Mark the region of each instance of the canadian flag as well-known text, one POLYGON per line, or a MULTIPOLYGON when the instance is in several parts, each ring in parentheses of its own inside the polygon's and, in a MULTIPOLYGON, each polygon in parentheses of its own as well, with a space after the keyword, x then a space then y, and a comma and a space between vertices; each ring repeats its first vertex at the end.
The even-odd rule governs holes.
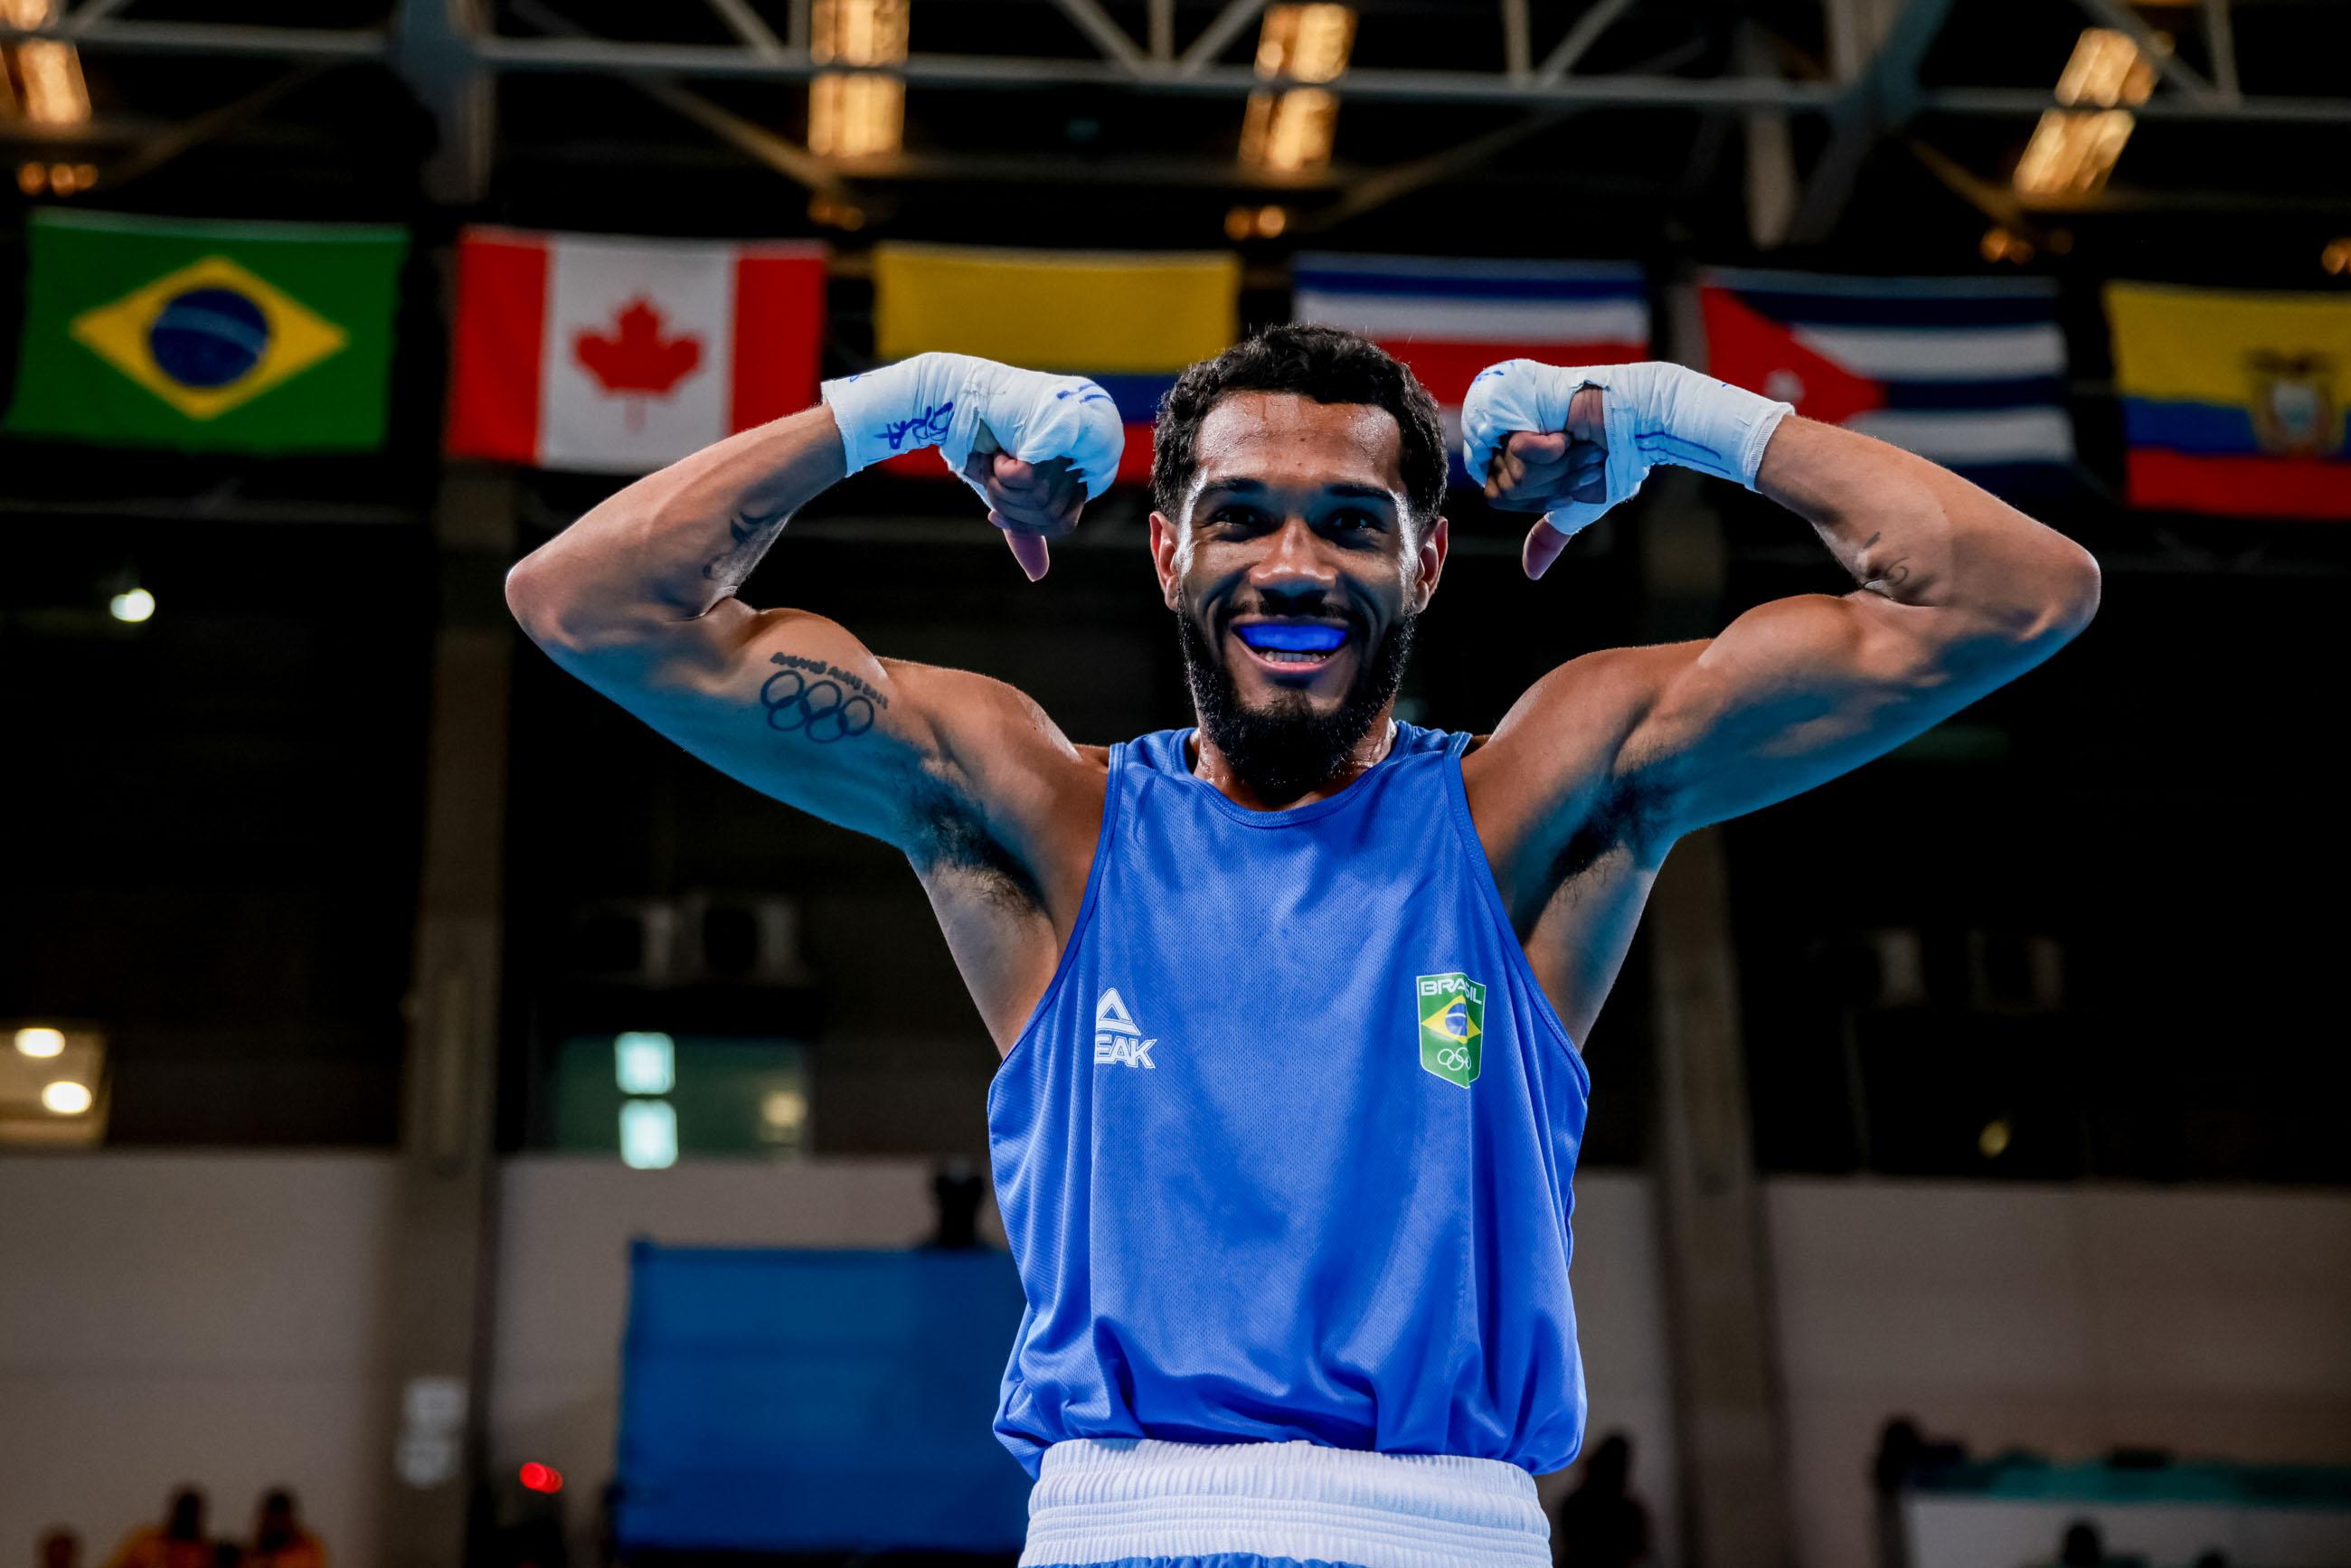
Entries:
POLYGON ((455 343, 445 447, 451 455, 491 457, 553 468, 634 475, 660 467, 731 434, 810 405, 816 400, 824 299, 823 247, 814 245, 684 242, 469 228, 458 243, 455 343))

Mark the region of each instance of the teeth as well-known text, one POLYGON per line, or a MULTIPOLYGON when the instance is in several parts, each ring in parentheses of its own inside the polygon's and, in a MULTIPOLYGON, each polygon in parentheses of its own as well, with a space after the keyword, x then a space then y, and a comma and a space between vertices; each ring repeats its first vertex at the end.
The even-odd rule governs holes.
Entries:
POLYGON ((1259 650, 1259 656, 1271 662, 1290 664, 1319 664, 1326 661, 1332 655, 1303 651, 1259 650))

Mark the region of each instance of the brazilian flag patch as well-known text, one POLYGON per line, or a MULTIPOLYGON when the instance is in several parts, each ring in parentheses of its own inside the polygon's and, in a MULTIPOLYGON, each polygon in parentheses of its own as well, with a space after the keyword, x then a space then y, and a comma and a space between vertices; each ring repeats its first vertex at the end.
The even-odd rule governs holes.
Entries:
POLYGON ((1429 1072, 1466 1088, 1479 1077, 1481 1064, 1485 986, 1458 972, 1418 976, 1416 984, 1421 1066, 1429 1072))

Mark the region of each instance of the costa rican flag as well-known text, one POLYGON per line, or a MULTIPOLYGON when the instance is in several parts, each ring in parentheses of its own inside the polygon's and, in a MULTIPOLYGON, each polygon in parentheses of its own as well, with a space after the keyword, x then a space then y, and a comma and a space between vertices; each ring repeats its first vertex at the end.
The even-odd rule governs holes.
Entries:
POLYGON ((1411 367, 1442 408, 1455 484, 1468 481, 1460 465, 1459 410, 1468 389, 1477 373, 1495 361, 1524 357, 1560 366, 1627 362, 1650 359, 1650 311, 1642 272, 1633 264, 1347 256, 1305 252, 1294 259, 1294 319, 1353 329, 1411 367))
POLYGON ((1698 288, 1711 374, 1793 404, 1798 413, 1875 436, 1952 468, 1998 492, 2044 490, 2071 482, 2076 450, 2065 398, 2066 349, 2057 319, 2054 281, 2032 278, 1871 278, 1719 269, 1703 275, 1698 288))

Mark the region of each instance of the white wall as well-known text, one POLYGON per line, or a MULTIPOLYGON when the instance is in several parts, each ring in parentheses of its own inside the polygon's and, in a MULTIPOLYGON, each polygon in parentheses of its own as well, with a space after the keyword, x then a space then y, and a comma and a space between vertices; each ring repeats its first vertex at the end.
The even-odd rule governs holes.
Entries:
MULTIPOLYGON (((1881 1422, 1903 1413, 1982 1452, 2021 1443, 2067 1459, 2142 1442, 2213 1457, 2351 1463, 2351 1194, 2238 1193, 1782 1180, 1765 1187, 1777 1321, 1788 1399, 1788 1464, 1800 1558, 1808 1568, 1866 1568, 1867 1466, 1881 1422)), ((70 1524, 100 1553, 184 1479, 210 1489, 224 1529, 242 1529, 256 1492, 279 1482, 297 1488, 343 1568, 369 1568, 376 1533, 382 1388, 377 1345, 393 1167, 382 1155, 104 1155, 0 1158, 0 1563, 19 1558, 50 1522, 70 1524)), ((552 1462, 574 1480, 577 1519, 611 1468, 628 1242, 896 1247, 930 1228, 929 1166, 918 1161, 692 1163, 666 1172, 631 1172, 603 1159, 530 1155, 507 1165, 491 1417, 493 1458, 552 1462)), ((1616 1172, 1579 1180, 1575 1279, 1594 1437, 1626 1430, 1667 1564, 1677 1561, 1668 1380, 1648 1183, 1616 1172)))
POLYGON ((2189 1456, 2351 1464, 2351 1195, 1778 1179, 1767 1185, 1767 1207, 1789 1424, 1787 1448, 1800 1562, 1811 1568, 1865 1568, 1868 1562, 1866 1469, 1885 1419, 1908 1414, 1932 1436, 1962 1438, 1979 1455, 2024 1446, 2060 1459, 2097 1458, 2116 1445, 2155 1445, 2189 1456))
MULTIPOLYGON (((1620 1172, 1587 1172, 1575 1177, 1574 1248, 1572 1275, 1588 1392, 1587 1451, 1612 1432, 1623 1431, 1634 1446, 1633 1490, 1648 1509, 1654 1542, 1665 1564, 1678 1563, 1677 1460, 1672 1428, 1671 1388, 1652 1184, 1646 1176, 1620 1172)), ((1539 1490, 1549 1511, 1578 1478, 1578 1466, 1539 1479, 1539 1490)))
POLYGON ((214 1533, 245 1536, 259 1493, 287 1484, 340 1564, 365 1568, 375 1542, 381 1370, 377 1351, 393 1166, 384 1155, 102 1155, 0 1157, 0 1563, 29 1562, 39 1533, 57 1523, 77 1530, 93 1563, 128 1530, 160 1518, 168 1490, 185 1480, 209 1491, 214 1533))

